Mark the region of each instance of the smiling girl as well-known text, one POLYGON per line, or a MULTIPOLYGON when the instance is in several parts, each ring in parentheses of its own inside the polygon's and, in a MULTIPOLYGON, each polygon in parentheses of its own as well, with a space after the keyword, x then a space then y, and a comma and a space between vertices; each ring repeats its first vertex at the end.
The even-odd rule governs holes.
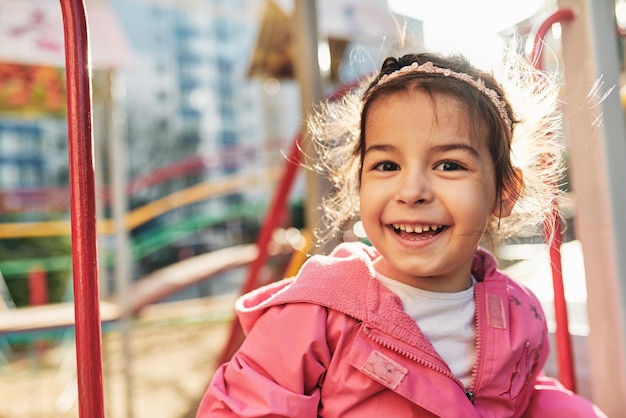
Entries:
POLYGON ((511 73, 509 79, 526 85, 530 106, 519 110, 524 118, 517 117, 505 92, 493 75, 477 70, 461 57, 444 57, 432 54, 413 54, 387 59, 373 79, 338 102, 327 103, 311 122, 311 130, 320 147, 321 164, 326 168, 337 192, 325 202, 331 233, 336 233, 345 224, 359 216, 371 245, 342 243, 328 256, 312 256, 296 276, 253 291, 238 300, 236 308, 247 338, 232 360, 218 369, 200 405, 197 417, 553 417, 604 417, 594 405, 563 388, 559 383, 541 374, 549 351, 545 318, 537 297, 498 270, 495 259, 478 245, 485 236, 493 240, 518 228, 540 225, 545 216, 550 216, 555 195, 551 183, 558 177, 559 164, 537 164, 538 157, 548 152, 558 159, 559 144, 554 135, 543 137, 554 129, 556 88, 544 79, 520 76, 527 73, 511 73), (515 143, 544 143, 528 155, 529 164, 514 166, 511 153, 515 143))

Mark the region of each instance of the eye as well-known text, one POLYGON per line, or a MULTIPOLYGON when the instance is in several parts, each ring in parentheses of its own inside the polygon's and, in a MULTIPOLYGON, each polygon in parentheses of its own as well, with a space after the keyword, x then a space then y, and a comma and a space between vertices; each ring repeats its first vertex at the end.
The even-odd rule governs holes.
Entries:
POLYGON ((389 161, 385 161, 377 164, 373 167, 374 170, 379 171, 394 171, 399 169, 399 166, 395 163, 389 161))
POLYGON ((436 170, 449 171, 462 170, 465 168, 458 163, 451 161, 440 162, 435 168, 436 170))

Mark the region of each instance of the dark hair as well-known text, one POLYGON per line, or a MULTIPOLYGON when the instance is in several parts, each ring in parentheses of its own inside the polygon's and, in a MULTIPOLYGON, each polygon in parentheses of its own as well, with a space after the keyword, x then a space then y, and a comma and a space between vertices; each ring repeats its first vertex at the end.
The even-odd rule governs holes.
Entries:
POLYGON ((399 58, 389 57, 383 63, 380 72, 372 81, 364 92, 360 123, 360 136, 354 151, 362 166, 364 155, 365 128, 369 110, 376 103, 392 94, 408 91, 421 90, 433 98, 438 94, 451 96, 459 100, 467 109, 473 140, 485 137, 494 165, 496 195, 499 201, 515 195, 522 180, 511 160, 512 130, 516 121, 511 107, 502 88, 491 74, 480 70, 471 65, 467 59, 459 55, 445 57, 429 53, 403 55, 399 58), (487 88, 493 90, 504 104, 507 115, 513 123, 511 127, 506 124, 492 100, 476 88, 466 82, 443 74, 411 71, 379 84, 381 78, 414 63, 419 65, 430 62, 436 67, 471 76, 475 80, 482 80, 487 88))

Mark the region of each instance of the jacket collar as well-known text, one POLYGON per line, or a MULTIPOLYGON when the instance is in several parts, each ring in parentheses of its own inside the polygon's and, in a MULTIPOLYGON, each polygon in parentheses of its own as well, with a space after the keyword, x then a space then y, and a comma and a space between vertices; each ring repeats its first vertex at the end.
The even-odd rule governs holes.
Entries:
MULTIPOLYGON (((340 244, 329 256, 315 255, 308 260, 294 279, 282 280, 258 289, 243 296, 236 302, 236 309, 245 332, 250 329, 260 315, 269 307, 282 304, 303 302, 317 304, 343 313, 360 321, 370 323, 377 328, 406 341, 413 345, 422 345, 422 340, 415 332, 415 322, 403 311, 400 299, 376 279, 373 261, 380 255, 376 249, 358 242, 340 244)), ((483 249, 479 249, 474 257, 472 272, 479 282, 497 277, 496 262, 492 255, 483 249)))

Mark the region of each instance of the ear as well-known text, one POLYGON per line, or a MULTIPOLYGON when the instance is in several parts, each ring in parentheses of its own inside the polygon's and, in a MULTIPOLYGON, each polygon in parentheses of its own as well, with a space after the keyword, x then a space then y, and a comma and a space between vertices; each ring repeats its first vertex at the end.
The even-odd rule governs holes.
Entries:
POLYGON ((496 203, 496 207, 494 208, 493 215, 498 218, 506 218, 510 215, 520 195, 523 185, 523 176, 522 171, 518 168, 514 168, 515 174, 513 177, 513 183, 511 188, 507 190, 503 190, 500 197, 496 203))

